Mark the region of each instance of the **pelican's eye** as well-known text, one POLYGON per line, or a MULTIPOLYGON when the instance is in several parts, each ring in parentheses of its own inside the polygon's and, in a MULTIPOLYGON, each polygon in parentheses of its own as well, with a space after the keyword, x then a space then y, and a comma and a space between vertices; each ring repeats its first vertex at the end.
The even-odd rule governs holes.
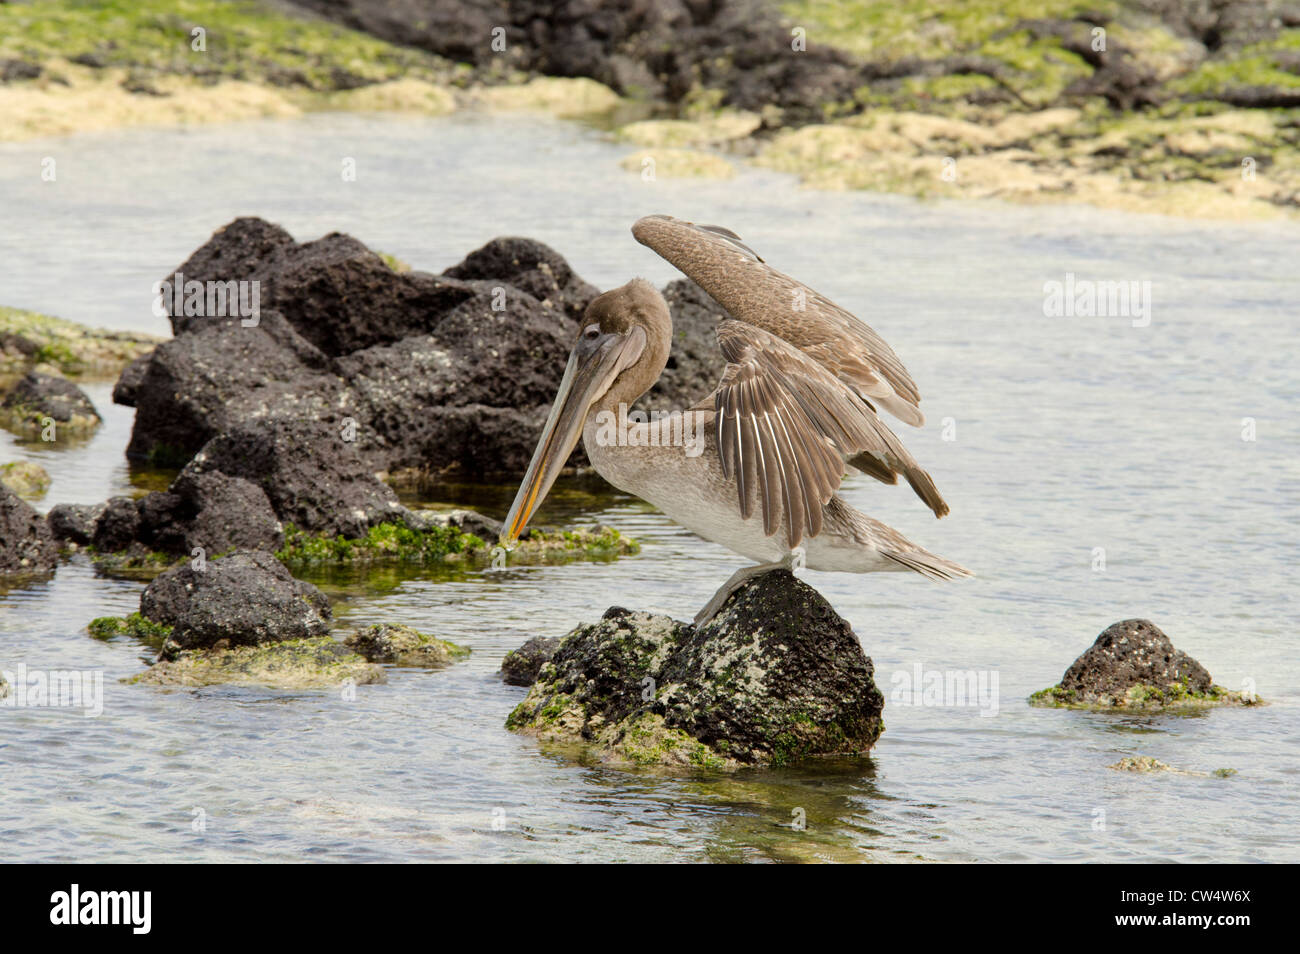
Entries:
POLYGON ((600 336, 601 332, 598 324, 593 324, 585 328, 583 334, 587 340, 594 340, 600 336))

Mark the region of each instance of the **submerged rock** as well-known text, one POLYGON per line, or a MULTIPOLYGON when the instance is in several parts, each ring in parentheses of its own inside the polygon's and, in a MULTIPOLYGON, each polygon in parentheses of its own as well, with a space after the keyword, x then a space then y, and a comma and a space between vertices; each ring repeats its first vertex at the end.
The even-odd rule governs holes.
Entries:
POLYGON ((220 684, 253 685, 285 690, 319 688, 348 684, 357 685, 384 683, 386 679, 383 669, 366 661, 335 640, 325 636, 212 651, 183 651, 168 659, 161 660, 142 673, 129 678, 126 682, 169 687, 195 687, 220 684))
POLYGON ((8 429, 25 436, 40 436, 47 427, 47 421, 53 421, 55 437, 61 432, 77 435, 89 434, 101 423, 101 418, 90 400, 80 388, 65 378, 30 370, 13 388, 0 405, 4 413, 0 418, 8 429))
POLYGON ((612 607, 597 624, 578 627, 564 638, 551 660, 543 665, 525 700, 509 716, 507 728, 532 734, 544 741, 582 745, 610 763, 681 765, 729 768, 745 765, 777 765, 817 755, 865 755, 882 732, 883 696, 873 682, 873 666, 850 627, 815 590, 780 570, 744 584, 714 619, 700 628, 664 617, 612 607))
POLYGON ((559 637, 536 636, 530 639, 517 649, 507 653, 503 660, 499 671, 505 684, 530 687, 537 679, 542 667, 552 659, 561 642, 559 637))
POLYGON ((173 658, 184 650, 217 649, 312 638, 328 634, 331 611, 327 598, 313 585, 294 579, 286 568, 268 552, 242 551, 206 562, 200 570, 187 563, 158 575, 141 594, 140 613, 144 618, 173 629, 161 651, 161 658, 173 658))
POLYGON ((1196 660, 1174 647, 1168 636, 1149 620, 1131 619, 1113 624, 1101 633, 1093 644, 1069 667, 1058 685, 1038 692, 1030 697, 1031 705, 1118 711, 1141 711, 1196 708, 1220 705, 1254 705, 1259 699, 1214 684, 1208 671, 1196 660))
POLYGON ((388 663, 409 667, 442 668, 469 656, 471 650, 447 640, 442 640, 401 624, 379 624, 355 632, 344 640, 344 644, 371 662, 388 663))
POLYGON ((57 548, 45 518, 13 492, 8 486, 0 484, 0 575, 13 575, 46 572, 53 569, 57 562, 57 548))

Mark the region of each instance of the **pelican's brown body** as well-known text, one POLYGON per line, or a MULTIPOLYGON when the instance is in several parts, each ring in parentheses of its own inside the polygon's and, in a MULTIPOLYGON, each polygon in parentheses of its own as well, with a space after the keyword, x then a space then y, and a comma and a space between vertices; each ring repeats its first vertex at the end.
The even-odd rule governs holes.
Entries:
POLYGON ((814 569, 849 572, 913 570, 939 580, 971 575, 967 570, 912 543, 897 532, 850 507, 836 493, 847 463, 889 484, 901 474, 938 517, 949 511, 932 480, 877 415, 880 406, 911 425, 922 424, 917 387, 892 349, 861 321, 801 284, 764 264, 728 230, 695 226, 663 215, 638 220, 633 235, 691 276, 733 316, 718 325, 719 346, 728 363, 717 389, 696 407, 651 421, 629 420, 628 409, 654 385, 668 361, 672 337, 671 313, 659 292, 641 278, 597 297, 589 306, 551 415, 506 524, 502 542, 512 543, 540 503, 580 436, 594 468, 614 486, 641 497, 687 528, 760 564, 734 575, 700 616, 711 616, 740 581, 756 572, 801 563, 814 569))

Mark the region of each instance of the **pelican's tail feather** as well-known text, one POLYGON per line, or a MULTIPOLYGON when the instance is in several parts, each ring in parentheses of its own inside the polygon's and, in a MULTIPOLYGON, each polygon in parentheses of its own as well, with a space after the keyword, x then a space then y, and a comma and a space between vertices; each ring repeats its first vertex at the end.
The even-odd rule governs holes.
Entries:
POLYGON ((918 572, 930 579, 938 581, 973 577, 975 573, 954 562, 918 547, 914 547, 906 550, 880 549, 881 554, 904 568, 918 572))

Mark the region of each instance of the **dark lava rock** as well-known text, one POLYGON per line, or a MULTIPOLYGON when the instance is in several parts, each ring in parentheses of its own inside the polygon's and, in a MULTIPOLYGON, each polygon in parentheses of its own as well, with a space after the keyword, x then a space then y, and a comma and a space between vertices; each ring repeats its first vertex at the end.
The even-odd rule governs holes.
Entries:
MULTIPOLYGON (((463 479, 517 475, 525 469, 538 430, 559 383, 580 315, 597 291, 577 277, 557 252, 522 237, 493 240, 440 277, 419 271, 397 273, 355 239, 337 234, 299 245, 281 228, 258 219, 238 219, 218 232, 168 279, 173 282, 259 282, 260 313, 255 326, 237 317, 172 314, 175 339, 160 346, 146 362, 130 366, 119 381, 116 398, 138 408, 127 456, 180 467, 208 441, 249 420, 276 416, 316 420, 338 429, 351 428, 355 449, 372 472, 412 469, 437 475, 453 469, 463 479)), ((178 311, 170 295, 162 296, 170 311, 178 311)))
POLYGON ((5 485, 0 484, 0 575, 43 573, 54 568, 57 561, 57 547, 45 518, 5 485))
POLYGON ((59 504, 50 509, 47 515, 47 522, 54 539, 58 541, 82 545, 90 544, 99 520, 106 508, 106 504, 87 505, 59 504))
POLYGON ((375 477, 338 429, 317 421, 270 418, 239 423, 206 444, 176 480, 183 487, 214 471, 260 486, 278 519, 310 533, 363 537, 370 527, 389 520, 402 520, 406 512, 391 489, 375 477))
POLYGON ((132 360, 121 373, 112 393, 112 400, 116 404, 128 407, 135 407, 136 394, 144 379, 153 356, 150 352, 141 355, 132 360))
POLYGON ((500 668, 500 674, 506 684, 518 686, 530 686, 535 682, 542 667, 552 659, 561 641, 559 637, 546 637, 538 636, 530 639, 518 648, 506 654, 500 668))
POLYGON ((0 83, 9 83, 14 81, 36 79, 42 74, 42 67, 37 63, 19 59, 9 58, 0 59, 0 83))
POLYGON ((1113 624, 1099 635, 1093 645, 1078 658, 1065 673, 1060 684, 1062 690, 1075 693, 1080 701, 1105 698, 1122 699, 1131 687, 1152 686, 1162 689, 1185 684, 1188 692, 1207 693, 1212 685, 1211 676, 1203 666, 1185 653, 1176 649, 1166 634, 1149 620, 1131 619, 1113 624))
POLYGON ((166 571, 154 579, 141 595, 140 612, 146 619, 173 628, 160 656, 170 659, 183 650, 220 649, 318 637, 328 634, 331 611, 327 598, 315 586, 294 579, 286 568, 269 553, 258 551, 242 551, 206 562, 200 571, 188 563, 166 571))
POLYGON ((880 735, 883 697, 873 682, 873 667, 850 627, 815 590, 781 570, 743 585, 713 620, 699 628, 667 618, 613 607, 597 624, 579 627, 565 637, 549 662, 544 664, 526 699, 512 713, 506 726, 550 741, 583 744, 611 762, 729 767, 750 764, 782 764, 808 756, 866 754, 880 735))
POLYGON ((1069 667, 1059 684, 1032 694, 1028 702, 1035 706, 1121 712, 1175 712, 1221 706, 1254 706, 1262 703, 1252 690, 1236 692, 1215 684, 1204 667, 1185 653, 1176 649, 1166 635, 1149 620, 1129 619, 1112 625, 1100 634, 1094 644, 1069 667))
POLYGON ((126 496, 118 496, 110 499, 104 506, 103 510, 94 526, 91 542, 97 551, 106 553, 126 550, 136 541, 140 534, 141 525, 138 501, 126 496))
POLYGON ((591 77, 626 95, 676 102, 700 88, 722 90, 724 104, 755 111, 770 103, 815 117, 824 102, 846 102, 864 81, 852 58, 814 42, 795 56, 791 51, 791 33, 776 4, 755 0, 617 2, 613 0, 447 0, 434 4, 424 0, 295 0, 298 4, 346 25, 397 43, 420 48, 483 68, 502 66, 564 77, 591 77), (494 52, 490 43, 494 26, 506 29, 507 50, 494 52))
POLYGON ((14 387, 0 405, 14 416, 25 419, 39 430, 41 418, 49 417, 60 424, 79 430, 89 429, 98 425, 101 419, 93 404, 80 388, 64 378, 30 370, 14 387))
POLYGON ((139 541, 149 550, 175 555, 190 555, 199 547, 209 558, 233 550, 279 550, 284 544, 283 529, 266 494, 258 484, 241 477, 231 477, 219 471, 202 472, 187 469, 173 483, 167 492, 154 492, 140 500, 138 506, 140 517, 139 541))

